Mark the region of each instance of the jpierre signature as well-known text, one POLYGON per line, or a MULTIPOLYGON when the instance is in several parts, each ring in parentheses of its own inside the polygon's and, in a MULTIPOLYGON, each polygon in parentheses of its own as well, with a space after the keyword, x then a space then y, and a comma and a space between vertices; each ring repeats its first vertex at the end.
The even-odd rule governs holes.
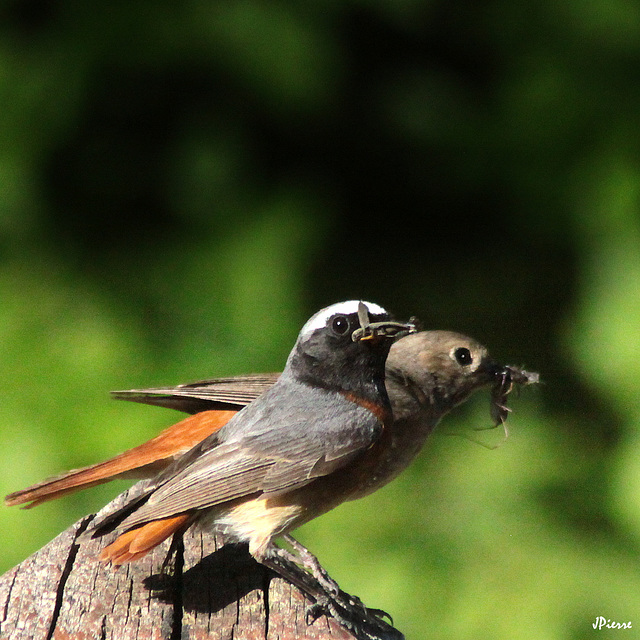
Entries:
POLYGON ((632 629, 632 622, 616 622, 606 618, 602 616, 597 616, 595 621, 592 625, 594 629, 599 630, 604 628, 611 629, 632 629))

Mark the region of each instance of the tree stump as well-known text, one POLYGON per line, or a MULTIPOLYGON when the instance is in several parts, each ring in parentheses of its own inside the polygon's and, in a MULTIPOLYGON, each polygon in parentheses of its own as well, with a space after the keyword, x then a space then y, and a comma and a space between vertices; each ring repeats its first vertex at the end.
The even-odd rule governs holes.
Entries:
MULTIPOLYGON (((147 556, 131 564, 115 567, 98 561, 99 551, 116 536, 93 539, 87 532, 96 516, 90 515, 77 522, 44 547, 0 578, 0 638, 14 640, 197 640, 212 639, 273 640, 302 639, 363 640, 402 640, 402 634, 377 618, 355 630, 348 630, 324 614, 309 624, 307 613, 310 602, 298 589, 253 560, 244 545, 225 545, 220 537, 191 528, 175 546, 176 551, 171 561, 166 563, 170 542, 165 542, 147 556)), ((106 506, 98 515, 112 511, 143 489, 144 483, 140 483, 106 506)))

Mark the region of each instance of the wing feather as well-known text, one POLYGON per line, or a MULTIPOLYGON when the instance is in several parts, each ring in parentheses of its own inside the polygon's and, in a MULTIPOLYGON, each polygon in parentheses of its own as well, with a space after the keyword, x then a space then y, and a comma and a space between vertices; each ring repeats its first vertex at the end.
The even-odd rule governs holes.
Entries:
POLYGON ((336 393, 282 381, 238 414, 215 434, 198 445, 170 467, 159 477, 156 487, 145 504, 124 520, 120 528, 128 528, 154 519, 170 517, 187 510, 208 508, 246 496, 258 494, 275 494, 302 486, 345 465, 370 447, 380 435, 383 426, 370 411, 336 393))
POLYGON ((231 407, 238 408, 245 406, 255 400, 273 385, 279 377, 279 373, 250 375, 213 379, 184 384, 174 387, 165 387, 116 391, 111 393, 114 398, 170 408, 189 413, 195 413, 209 409, 218 409, 231 407))

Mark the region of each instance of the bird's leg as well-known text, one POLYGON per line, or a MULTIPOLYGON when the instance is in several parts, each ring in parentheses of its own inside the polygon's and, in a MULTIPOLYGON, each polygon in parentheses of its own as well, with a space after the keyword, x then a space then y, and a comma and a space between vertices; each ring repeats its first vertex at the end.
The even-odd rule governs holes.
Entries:
POLYGON ((358 607, 365 611, 373 613, 378 616, 378 612, 384 615, 389 615, 379 610, 371 609, 367 609, 358 597, 349 594, 341 590, 337 582, 330 577, 328 573, 320 563, 316 556, 289 534, 285 534, 283 538, 293 549, 297 555, 290 554, 289 559, 293 562, 302 566, 310 572, 316 580, 324 589, 329 594, 344 607, 358 607))
POLYGON ((272 570, 278 575, 297 587, 312 600, 313 604, 307 608, 307 620, 310 624, 324 612, 329 613, 342 624, 349 628, 353 625, 332 605, 335 594, 327 592, 323 585, 308 572, 301 569, 293 554, 284 549, 271 545, 259 559, 261 563, 272 570))
POLYGON ((308 572, 301 570, 295 562, 290 559, 290 554, 284 550, 273 545, 271 545, 262 556, 258 559, 260 563, 272 570, 277 574, 297 587, 304 593, 311 598, 316 601, 322 600, 326 593, 323 588, 308 572))
POLYGON ((356 598, 350 596, 338 588, 337 595, 328 590, 310 573, 300 567, 300 561, 290 551, 271 545, 258 560, 277 574, 297 587, 314 602, 307 609, 307 620, 310 625, 322 614, 329 614, 342 626, 352 631, 358 640, 379 640, 384 637, 393 640, 404 640, 402 635, 382 619, 384 613, 374 609, 368 609, 356 598))
MULTIPOLYGON (((296 567, 300 566, 308 571, 301 572, 309 576, 309 571, 316 582, 315 592, 311 594, 308 590, 304 591, 318 603, 315 609, 322 608, 329 610, 334 617, 338 617, 332 609, 331 603, 337 605, 346 611, 355 612, 362 616, 367 617, 373 616, 377 618, 387 617, 391 621, 391 616, 383 610, 367 608, 357 596, 353 596, 341 590, 336 581, 332 579, 320 563, 316 556, 289 534, 282 536, 296 553, 291 553, 285 549, 274 547, 275 552, 280 559, 287 562, 291 566, 296 567), (322 591, 318 595, 318 586, 322 591)), ((314 613, 317 617, 317 612, 310 612, 312 617, 314 613)))
POLYGON ((282 537, 293 549, 297 555, 291 554, 290 559, 291 561, 301 565, 310 572, 313 576, 323 587, 326 591, 335 596, 341 592, 339 585, 330 577, 328 573, 322 566, 316 556, 311 553, 307 548, 296 540, 290 534, 286 534, 282 537))

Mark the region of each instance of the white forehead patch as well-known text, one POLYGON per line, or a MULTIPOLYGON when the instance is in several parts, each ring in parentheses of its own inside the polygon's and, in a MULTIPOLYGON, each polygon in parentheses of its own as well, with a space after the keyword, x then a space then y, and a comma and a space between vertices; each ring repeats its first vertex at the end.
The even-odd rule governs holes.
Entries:
POLYGON ((383 314, 387 314, 387 311, 375 303, 357 300, 351 300, 334 304, 321 310, 309 319, 300 332, 300 336, 311 334, 314 331, 325 327, 329 318, 337 314, 349 315, 358 312, 358 306, 361 301, 366 306, 370 314, 376 315, 383 314))

